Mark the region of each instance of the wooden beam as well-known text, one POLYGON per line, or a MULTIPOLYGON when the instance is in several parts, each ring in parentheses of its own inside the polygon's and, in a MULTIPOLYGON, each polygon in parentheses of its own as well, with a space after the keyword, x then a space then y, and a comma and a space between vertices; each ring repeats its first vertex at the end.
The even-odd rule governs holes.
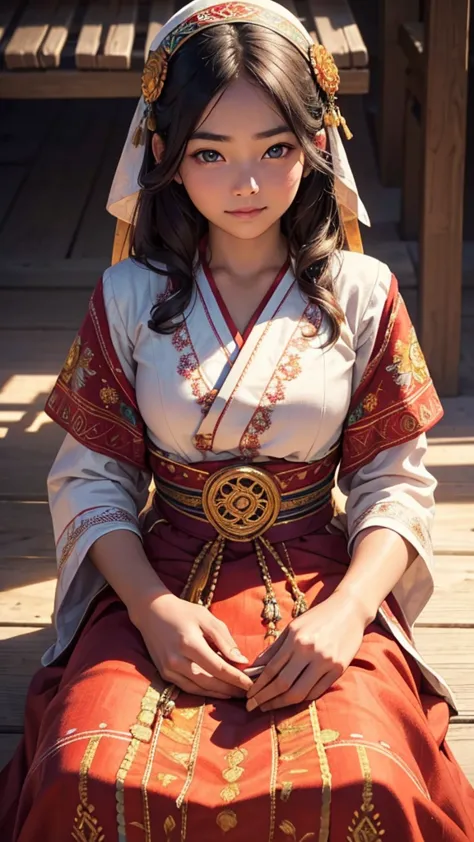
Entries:
POLYGON ((56 3, 56 0, 32 0, 27 6, 4 52, 5 67, 10 68, 40 67, 39 54, 40 48, 48 32, 56 3))
POLYGON ((74 16, 75 10, 77 5, 76 0, 61 0, 54 13, 49 31, 39 51, 39 62, 42 67, 46 67, 55 68, 60 66, 62 52, 66 43, 74 16))
POLYGON ((447 4, 445 0, 430 0, 427 11, 426 34, 426 94, 423 112, 423 153, 424 163, 420 244, 419 325, 420 341, 436 386, 444 397, 458 394, 461 323, 463 214, 466 132, 468 50, 470 0, 459 0, 454 4, 447 4))
POLYGON ((379 88, 377 130, 380 175, 384 186, 400 186, 402 178, 404 94, 406 60, 398 42, 400 25, 408 21, 416 21, 419 17, 419 0, 384 0, 380 4, 381 13, 379 53, 381 66, 381 78, 379 88))
POLYGON ((138 11, 137 0, 128 0, 122 3, 109 27, 102 54, 97 55, 97 63, 100 68, 115 70, 122 70, 129 69, 131 65, 132 50, 135 38, 135 25, 138 11))
POLYGON ((173 14, 175 9, 175 5, 173 0, 155 0, 151 4, 148 27, 145 44, 144 59, 146 61, 153 42, 162 27, 173 14))

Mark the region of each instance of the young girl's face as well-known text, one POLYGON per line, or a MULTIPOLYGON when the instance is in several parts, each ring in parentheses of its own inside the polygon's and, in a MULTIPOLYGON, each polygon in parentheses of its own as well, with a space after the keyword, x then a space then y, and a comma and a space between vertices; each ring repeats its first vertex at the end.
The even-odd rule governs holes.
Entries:
POLYGON ((234 82, 218 97, 211 101, 187 146, 185 155, 176 178, 183 183, 192 202, 211 224, 240 239, 249 239, 257 237, 276 224, 294 200, 303 175, 304 155, 297 139, 271 101, 262 90, 243 77, 234 82))

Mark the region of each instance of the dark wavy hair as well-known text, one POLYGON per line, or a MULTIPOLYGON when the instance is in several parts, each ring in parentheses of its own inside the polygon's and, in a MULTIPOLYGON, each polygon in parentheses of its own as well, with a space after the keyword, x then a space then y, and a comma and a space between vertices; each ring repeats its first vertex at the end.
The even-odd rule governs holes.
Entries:
POLYGON ((141 189, 133 223, 131 254, 135 260, 158 274, 170 276, 173 280, 174 295, 152 307, 149 327, 157 333, 172 333, 178 325, 172 319, 183 314, 191 299, 196 256, 199 244, 208 227, 207 221, 191 202, 184 187, 173 179, 180 166, 188 141, 210 101, 243 73, 269 96, 301 144, 310 173, 302 180, 295 199, 281 220, 282 231, 289 242, 289 252, 295 263, 295 276, 302 292, 320 306, 329 318, 331 330, 330 342, 339 336, 343 313, 333 294, 333 256, 344 244, 344 235, 334 191, 334 180, 328 156, 315 147, 312 138, 322 127, 326 102, 325 95, 315 83, 307 61, 287 39, 264 27, 248 23, 232 23, 213 26, 192 37, 179 48, 169 63, 168 73, 161 96, 154 105, 157 131, 164 141, 165 150, 162 160, 156 165, 153 156, 149 131, 140 176, 141 189), (161 263, 166 269, 156 267, 150 261, 161 263))

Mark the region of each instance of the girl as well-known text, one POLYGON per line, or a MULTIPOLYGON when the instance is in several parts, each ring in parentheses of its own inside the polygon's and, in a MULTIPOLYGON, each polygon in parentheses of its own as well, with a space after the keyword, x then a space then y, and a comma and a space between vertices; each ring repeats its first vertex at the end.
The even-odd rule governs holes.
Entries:
POLYGON ((112 187, 108 208, 122 220, 134 219, 133 256, 105 272, 46 408, 68 433, 49 476, 49 495, 57 543, 59 574, 55 608, 57 641, 30 687, 23 744, 3 776, 2 842, 106 842, 257 840, 466 842, 474 839, 472 791, 445 741, 453 699, 445 682, 426 665, 414 647, 410 628, 432 591, 430 531, 435 481, 423 466, 427 431, 443 414, 395 280, 388 267, 343 246, 359 246, 357 216, 366 221, 338 135, 345 124, 335 101, 339 75, 329 54, 315 45, 298 20, 271 0, 206 5, 200 0, 176 13, 158 35, 143 74, 143 93, 112 187), (344 518, 331 504, 336 471, 347 500, 344 518), (155 490, 139 519, 140 498, 153 478, 155 490))

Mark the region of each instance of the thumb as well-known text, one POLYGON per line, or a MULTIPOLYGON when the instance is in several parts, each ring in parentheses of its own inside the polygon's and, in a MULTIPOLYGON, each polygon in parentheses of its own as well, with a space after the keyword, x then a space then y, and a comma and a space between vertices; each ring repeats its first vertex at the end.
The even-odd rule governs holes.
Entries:
POLYGON ((235 641, 229 631, 225 623, 209 615, 210 621, 205 630, 208 635, 225 658, 238 663, 247 664, 249 663, 248 659, 241 653, 235 641))

